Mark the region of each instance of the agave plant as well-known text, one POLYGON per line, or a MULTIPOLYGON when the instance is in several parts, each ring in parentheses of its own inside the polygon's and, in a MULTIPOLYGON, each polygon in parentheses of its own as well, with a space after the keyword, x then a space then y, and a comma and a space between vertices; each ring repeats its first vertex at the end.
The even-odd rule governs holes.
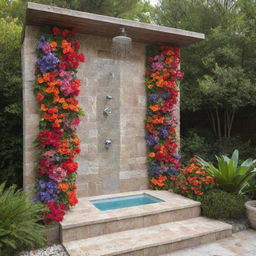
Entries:
POLYGON ((206 161, 199 157, 197 157, 201 165, 205 167, 210 175, 213 176, 218 183, 220 188, 221 189, 227 192, 236 193, 240 193, 247 184, 248 181, 256 174, 256 170, 255 166, 256 160, 248 159, 239 166, 239 154, 238 150, 235 150, 230 158, 224 155, 220 156, 221 157, 216 156, 218 166, 216 167, 211 163, 206 161))
POLYGON ((19 249, 26 248, 32 248, 37 245, 41 245, 41 246, 45 244, 45 239, 43 234, 43 230, 44 226, 38 223, 38 222, 42 220, 42 211, 46 210, 42 204, 36 203, 29 199, 25 193, 21 190, 17 190, 14 185, 4 190, 5 184, 0 184, 0 255, 14 255, 19 249))

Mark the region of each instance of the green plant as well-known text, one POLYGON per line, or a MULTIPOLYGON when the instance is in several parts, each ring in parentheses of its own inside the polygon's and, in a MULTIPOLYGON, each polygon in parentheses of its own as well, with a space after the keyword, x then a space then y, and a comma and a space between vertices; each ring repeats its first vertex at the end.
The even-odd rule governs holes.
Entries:
POLYGON ((245 216, 245 209, 244 205, 246 200, 245 201, 245 196, 228 193, 224 191, 218 189, 214 189, 214 190, 209 191, 201 197, 200 201, 201 201, 202 212, 205 216, 216 219, 240 219, 244 214, 245 216))
POLYGON ((239 154, 238 150, 235 150, 230 158, 224 155, 220 156, 221 157, 216 156, 218 167, 216 167, 211 163, 206 161, 199 157, 198 156, 199 161, 207 170, 210 175, 214 177, 218 184, 220 189, 224 190, 224 191, 233 193, 237 193, 241 192, 246 185, 248 180, 250 180, 256 174, 256 170, 254 167, 256 160, 248 159, 239 166, 238 164, 239 158, 239 154))
POLYGON ((45 245, 45 240, 43 234, 43 225, 38 223, 38 222, 42 220, 42 213, 45 209, 43 205, 38 203, 35 203, 29 199, 25 193, 21 190, 16 190, 16 186, 13 185, 5 190, 5 184, 4 183, 0 185, 0 251, 0 255, 14 255, 16 251, 22 248, 32 248, 37 245, 45 245))

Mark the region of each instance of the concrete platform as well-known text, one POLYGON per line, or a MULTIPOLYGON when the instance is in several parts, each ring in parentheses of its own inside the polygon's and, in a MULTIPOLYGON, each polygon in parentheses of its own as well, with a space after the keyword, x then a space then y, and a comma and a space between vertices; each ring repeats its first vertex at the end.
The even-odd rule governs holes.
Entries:
POLYGON ((79 200, 79 204, 66 215, 64 220, 61 224, 62 235, 61 236, 63 242, 87 238, 117 232, 146 227, 154 225, 188 219, 200 216, 200 203, 167 191, 162 191, 144 190, 142 191, 128 192, 119 194, 105 195, 93 197, 81 198, 79 200), (164 202, 125 208, 105 211, 101 211, 94 206, 90 201, 92 200, 123 196, 142 194, 143 192, 163 200, 164 202))
POLYGON ((131 256, 156 256, 172 252, 184 248, 191 247, 205 243, 210 242, 230 236, 232 233, 232 229, 230 225, 222 222, 201 217, 194 218, 176 222, 172 222, 139 229, 120 232, 76 241, 66 242, 64 244, 70 256, 112 256, 116 255, 131 256))

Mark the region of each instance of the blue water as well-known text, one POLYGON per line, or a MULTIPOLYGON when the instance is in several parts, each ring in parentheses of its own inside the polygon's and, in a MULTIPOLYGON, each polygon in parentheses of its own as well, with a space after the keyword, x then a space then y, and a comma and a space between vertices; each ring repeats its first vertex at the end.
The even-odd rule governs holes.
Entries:
POLYGON ((155 203, 164 202, 164 201, 160 199, 144 193, 143 194, 127 196, 110 198, 98 200, 94 200, 90 201, 95 207, 102 211, 117 209, 131 207, 135 206, 151 204, 155 203))

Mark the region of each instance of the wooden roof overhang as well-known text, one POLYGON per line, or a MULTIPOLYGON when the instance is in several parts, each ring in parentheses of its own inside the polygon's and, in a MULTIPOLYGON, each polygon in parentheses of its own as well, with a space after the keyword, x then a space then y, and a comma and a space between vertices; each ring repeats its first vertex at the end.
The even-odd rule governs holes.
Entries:
POLYGON ((127 35, 135 41, 150 44, 169 44, 174 46, 183 47, 189 45, 205 38, 204 34, 200 33, 156 25, 127 20, 113 17, 100 15, 84 12, 67 9, 46 5, 28 2, 26 17, 26 25, 34 25, 38 26, 49 25, 53 25, 65 27, 71 27, 76 29, 80 33, 90 34, 95 35, 108 37, 112 38, 119 35, 120 27, 125 27, 127 35))

